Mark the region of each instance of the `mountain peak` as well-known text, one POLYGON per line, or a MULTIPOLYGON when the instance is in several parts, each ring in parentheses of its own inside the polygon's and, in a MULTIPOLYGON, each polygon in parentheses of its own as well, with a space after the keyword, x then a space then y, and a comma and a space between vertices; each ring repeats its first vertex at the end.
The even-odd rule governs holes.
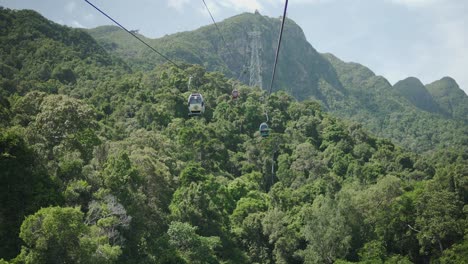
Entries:
POLYGON ((442 112, 440 108, 436 102, 423 84, 418 78, 414 77, 409 77, 405 79, 398 82, 393 86, 396 91, 405 98, 409 101, 415 106, 425 111, 429 112, 440 113, 442 112))
POLYGON ((430 93, 434 96, 438 97, 450 94, 452 93, 455 94, 462 96, 462 94, 466 96, 466 95, 463 90, 459 87, 458 83, 452 78, 448 76, 446 76, 432 83, 427 85, 427 87, 430 93))
POLYGON ((423 85, 423 83, 416 77, 411 76, 401 81, 416 83, 414 84, 418 83, 416 84, 420 85, 418 84, 423 85))
POLYGON ((448 113, 454 118, 459 119, 465 122, 468 122, 468 97, 463 90, 459 87, 457 83, 453 78, 449 77, 443 77, 443 78, 430 84, 426 85, 427 89, 432 96, 444 110, 448 113))
POLYGON ((442 80, 439 81, 442 81, 454 84, 458 86, 457 82, 451 77, 450 76, 446 76, 440 79, 442 80))

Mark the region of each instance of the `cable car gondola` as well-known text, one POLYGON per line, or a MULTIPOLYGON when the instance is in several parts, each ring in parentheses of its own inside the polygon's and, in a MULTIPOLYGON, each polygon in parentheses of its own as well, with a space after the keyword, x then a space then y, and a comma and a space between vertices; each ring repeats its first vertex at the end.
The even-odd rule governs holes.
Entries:
POLYGON ((189 96, 188 100, 188 104, 189 116, 198 115, 199 115, 203 114, 205 110, 205 106, 203 98, 201 94, 199 93, 193 93, 189 96))
POLYGON ((236 89, 235 88, 232 92, 232 98, 233 100, 237 100, 239 96, 239 91, 236 89))
POLYGON ((263 124, 262 122, 259 128, 260 133, 262 137, 266 137, 269 136, 269 128, 267 124, 267 123, 264 122, 263 124))

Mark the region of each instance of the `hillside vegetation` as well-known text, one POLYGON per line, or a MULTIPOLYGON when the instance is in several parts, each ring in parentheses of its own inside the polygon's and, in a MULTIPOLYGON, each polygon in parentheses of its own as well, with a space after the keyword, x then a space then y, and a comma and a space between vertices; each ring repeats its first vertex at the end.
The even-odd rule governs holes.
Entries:
POLYGON ((468 186, 468 152, 465 144, 436 150, 431 154, 420 155, 406 150, 388 140, 371 135, 360 124, 342 120, 324 111, 320 103, 310 100, 298 101, 283 91, 277 91, 268 98, 262 89, 243 85, 219 72, 207 71, 202 65, 182 64, 182 70, 165 64, 143 71, 131 67, 104 50, 85 32, 54 24, 32 11, 14 11, 0 8, 0 99, 0 263, 364 263, 463 263, 468 257, 467 216, 468 186), (195 90, 203 94, 207 109, 203 116, 188 118, 186 99, 195 90), (265 109, 270 114, 270 137, 262 138, 258 131, 265 109), (240 91, 240 98, 234 102, 229 95, 234 86, 240 91), (191 88, 186 84, 192 76, 191 88))
MULTIPOLYGON (((366 129, 379 136, 387 138, 400 145, 420 153, 432 151, 436 149, 456 146, 468 143, 468 96, 461 90, 453 79, 447 77, 425 87, 416 77, 401 81, 394 88, 383 76, 377 76, 369 69, 357 63, 345 63, 331 54, 319 54, 306 39, 302 29, 289 18, 285 23, 284 36, 280 56, 274 91, 282 90, 299 100, 313 99, 319 101, 324 110, 346 119, 363 124, 366 129)), ((256 14, 245 13, 217 23, 229 46, 225 46, 213 25, 203 27, 194 31, 178 33, 157 39, 150 39, 140 36, 157 49, 176 61, 202 65, 209 70, 220 71, 245 83, 249 84, 253 38, 248 34, 255 31, 260 33, 258 54, 260 58, 261 77, 265 90, 270 82, 280 20, 256 14)), ((106 26, 87 31, 109 52, 123 59, 135 70, 149 70, 164 62, 158 55, 141 45, 124 31, 112 26, 106 26)))

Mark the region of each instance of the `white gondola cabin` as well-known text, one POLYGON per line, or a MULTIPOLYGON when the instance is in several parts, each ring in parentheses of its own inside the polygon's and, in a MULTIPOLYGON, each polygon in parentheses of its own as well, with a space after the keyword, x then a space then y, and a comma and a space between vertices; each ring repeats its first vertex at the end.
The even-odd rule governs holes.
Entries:
POLYGON ((203 114, 205 110, 205 106, 203 98, 201 94, 199 93, 193 93, 189 96, 188 100, 188 104, 189 116, 198 115, 199 115, 203 114))

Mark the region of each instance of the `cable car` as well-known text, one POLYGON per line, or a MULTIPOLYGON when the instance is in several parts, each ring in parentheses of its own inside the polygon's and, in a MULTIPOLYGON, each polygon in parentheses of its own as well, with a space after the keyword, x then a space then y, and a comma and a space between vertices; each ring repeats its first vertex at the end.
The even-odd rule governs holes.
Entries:
POLYGON ((235 88, 232 92, 232 98, 233 100, 237 100, 239 96, 239 91, 236 89, 235 88))
POLYGON ((262 122, 259 128, 260 133, 262 137, 267 137, 269 134, 269 129, 267 123, 264 122, 263 124, 262 122))
POLYGON ((195 115, 199 115, 203 114, 205 110, 205 106, 203 98, 201 94, 199 93, 192 93, 188 98, 188 104, 189 116, 195 115))

